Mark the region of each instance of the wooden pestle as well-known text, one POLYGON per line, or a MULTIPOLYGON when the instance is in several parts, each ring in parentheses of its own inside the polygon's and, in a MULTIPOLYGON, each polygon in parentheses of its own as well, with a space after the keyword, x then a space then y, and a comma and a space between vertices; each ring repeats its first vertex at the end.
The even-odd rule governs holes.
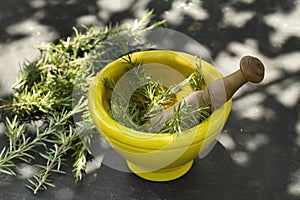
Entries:
POLYGON ((210 102, 212 111, 217 108, 221 106, 229 100, 240 87, 249 81, 253 83, 258 83, 262 81, 264 77, 264 73, 265 69, 263 63, 257 58, 250 56, 244 56, 240 62, 240 69, 229 75, 220 79, 218 79, 208 85, 206 89, 198 91, 193 92, 178 103, 169 108, 165 110, 161 113, 154 117, 150 119, 150 124, 154 125, 158 122, 161 124, 166 122, 173 118, 173 114, 174 108, 177 108, 181 103, 185 102, 187 106, 198 106, 204 103, 210 102))

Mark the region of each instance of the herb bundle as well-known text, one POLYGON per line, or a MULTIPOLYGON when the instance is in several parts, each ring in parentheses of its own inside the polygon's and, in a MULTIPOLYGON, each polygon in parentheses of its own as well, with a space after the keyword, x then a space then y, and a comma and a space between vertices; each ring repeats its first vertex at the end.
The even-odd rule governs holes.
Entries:
POLYGON ((210 114, 210 103, 199 104, 196 108, 188 105, 184 102, 179 103, 178 106, 174 107, 174 115, 172 119, 166 123, 161 121, 156 122, 156 124, 150 124, 149 120, 162 112, 169 107, 177 103, 176 93, 180 92, 182 90, 187 86, 191 86, 193 90, 203 90, 205 84, 203 76, 201 72, 201 60, 197 58, 196 67, 197 65, 197 70, 184 80, 168 88, 167 88, 159 81, 153 81, 151 76, 144 69, 141 61, 133 60, 132 58, 132 54, 127 54, 121 58, 125 63, 130 65, 131 76, 129 80, 127 80, 127 87, 137 88, 132 94, 129 101, 126 101, 126 96, 128 96, 128 88, 117 88, 115 81, 105 77, 102 80, 105 86, 116 98, 108 97, 108 101, 110 105, 109 111, 114 119, 121 124, 128 127, 139 131, 157 133, 167 133, 180 135, 183 131, 188 129, 197 125, 207 118, 210 114))
MULTIPOLYGON (((101 29, 94 27, 84 27, 82 33, 75 29, 75 35, 65 39, 61 39, 56 42, 43 45, 38 48, 41 53, 40 58, 33 62, 27 62, 21 67, 19 80, 13 87, 13 92, 9 100, 1 100, 0 109, 1 116, 5 116, 7 130, 5 134, 9 145, 0 148, 0 174, 16 175, 19 171, 19 164, 23 161, 40 169, 29 180, 27 186, 35 193, 54 185, 50 178, 52 173, 65 173, 62 166, 66 163, 67 154, 71 154, 73 159, 73 171, 76 182, 82 179, 90 152, 82 139, 90 140, 88 133, 93 132, 94 126, 88 112, 86 95, 90 81, 99 67, 103 66, 113 58, 128 52, 127 44, 136 43, 143 32, 165 23, 164 20, 150 25, 151 12, 142 19, 135 21, 133 25, 111 26, 101 29), (28 128, 28 124, 35 124, 35 131, 31 134, 28 128), (36 156, 45 161, 37 164, 36 156), (78 114, 79 120, 74 119, 78 114)), ((144 48, 148 48, 147 43, 144 48)))

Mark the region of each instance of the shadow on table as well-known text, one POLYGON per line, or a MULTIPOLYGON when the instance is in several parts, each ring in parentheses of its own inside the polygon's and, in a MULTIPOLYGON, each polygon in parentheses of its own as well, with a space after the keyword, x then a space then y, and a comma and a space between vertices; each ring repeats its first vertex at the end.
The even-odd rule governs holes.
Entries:
MULTIPOLYGON (((289 84, 299 82, 299 70, 292 73, 282 68, 280 76, 275 80, 245 93, 234 100, 246 99, 252 94, 256 93, 265 97, 260 106, 266 111, 273 113, 270 118, 254 119, 246 119, 241 117, 237 111, 233 111, 224 129, 233 138, 234 148, 225 150, 219 143, 210 154, 202 160, 197 160, 192 169, 188 174, 178 180, 165 183, 154 183, 142 180, 131 174, 119 172, 103 165, 100 169, 85 177, 82 183, 75 184, 69 167, 68 174, 63 176, 53 175, 57 187, 46 192, 41 192, 36 198, 24 186, 24 182, 14 178, 0 175, 1 198, 11 197, 13 199, 19 199, 23 197, 27 199, 39 198, 44 199, 80 199, 84 197, 88 199, 150 199, 190 199, 279 199, 298 199, 300 194, 296 189, 300 187, 300 179, 298 180, 300 161, 299 157, 300 149, 298 142, 299 138, 297 131, 299 120, 300 103, 299 99, 291 106, 283 105, 270 88, 274 85, 280 85, 280 90, 288 89, 289 84), (252 146, 261 142, 259 138, 266 139, 267 142, 257 148, 252 146), (247 163, 239 164, 238 159, 246 159, 247 163), (237 157, 237 163, 232 159, 237 157), (253 141, 257 136, 259 140, 253 141)), ((242 43, 248 38, 257 41, 259 53, 264 56, 275 59, 281 55, 300 51, 300 37, 292 36, 288 37, 281 46, 273 46, 270 36, 276 30, 264 22, 264 16, 273 13, 288 13, 293 11, 297 2, 293 0, 283 1, 264 1, 256 0, 249 3, 237 1, 212 1, 204 0, 199 2, 209 15, 208 19, 196 20, 188 15, 184 15, 183 22, 177 25, 169 23, 169 27, 190 36, 200 43, 207 47, 213 59, 217 57, 221 52, 226 52, 234 57, 234 53, 227 46, 234 41, 242 43), (254 16, 241 27, 237 27, 224 24, 224 10, 227 6, 240 12, 255 12, 254 16)), ((94 15, 99 21, 103 20, 98 14, 102 12, 96 0, 80 1, 20 1, 15 0, 7 1, 2 0, 0 10, 0 43, 8 44, 23 37, 27 37, 26 33, 11 33, 9 28, 27 18, 35 18, 39 23, 57 31, 59 37, 65 37, 73 33, 72 29, 78 18, 88 15, 94 15)), ((172 1, 157 1, 151 0, 144 8, 154 8, 155 16, 152 21, 163 19, 163 13, 172 9, 172 1)), ((134 1, 128 9, 110 13, 109 21, 114 22, 121 21, 127 18, 135 18, 134 1)))
MULTIPOLYGON (((288 0, 283 2, 278 0, 272 1, 271 0, 265 1, 256 0, 251 2, 230 0, 226 1, 211 1, 207 0, 197 1, 187 0, 181 2, 186 4, 194 2, 201 4, 209 16, 207 19, 197 20, 183 12, 183 20, 179 25, 169 23, 169 27, 173 29, 189 35, 208 48, 213 59, 222 51, 228 51, 228 44, 234 41, 239 42, 243 42, 246 38, 251 38, 257 41, 261 53, 269 57, 275 57, 281 54, 296 51, 300 48, 300 41, 299 37, 293 36, 289 37, 282 46, 274 46, 270 38, 271 34, 276 30, 265 22, 264 16, 274 13, 287 13, 291 12, 296 8, 297 0, 288 0), (242 26, 237 27, 224 22, 224 13, 228 7, 242 14, 244 12, 255 12, 254 16, 242 26)), ((127 19, 134 19, 140 9, 154 9, 155 16, 152 21, 162 20, 165 12, 173 9, 172 4, 177 1, 165 0, 152 0, 142 7, 136 7, 136 2, 132 1, 125 9, 113 9, 113 6, 109 7, 111 11, 103 10, 100 5, 112 4, 107 1, 87 0, 84 3, 78 0, 70 1, 51 1, 47 0, 41 1, 21 1, 15 0, 7 1, 1 0, 0 16, 0 43, 6 43, 26 37, 26 33, 14 33, 10 31, 10 27, 19 23, 27 19, 33 19, 57 32, 59 38, 68 36, 73 33, 72 27, 78 25, 78 19, 89 16, 93 16, 99 22, 104 21, 104 24, 121 22, 127 19), (105 11, 110 20, 101 18, 101 13, 105 11)))
POLYGON ((60 176, 54 175, 54 182, 57 188, 51 188, 46 192, 40 192, 36 197, 30 191, 24 187, 24 182, 19 176, 19 179, 8 176, 2 176, 0 185, 2 189, 0 198, 19 199, 80 199, 84 198, 89 199, 201 199, 205 198, 212 199, 223 199, 224 197, 232 199, 238 198, 241 199, 251 199, 259 197, 259 188, 254 185, 249 190, 249 186, 246 186, 247 182, 243 180, 243 176, 244 170, 235 165, 231 160, 225 148, 218 143, 209 156, 201 160, 197 159, 192 168, 185 176, 173 181, 161 183, 150 182, 142 179, 131 173, 121 172, 103 165, 97 170, 87 176, 81 183, 75 184, 70 172, 64 176, 60 176), (236 190, 238 188, 248 188, 247 190, 241 191, 248 193, 247 198, 241 198, 241 192, 236 190))
MULTIPOLYGON (((71 173, 61 176, 57 175, 53 175, 53 180, 57 187, 51 188, 46 192, 40 192, 36 195, 24 187, 25 182, 20 176, 18 179, 2 175, 0 185, 2 189, 0 198, 11 199, 51 199, 55 200, 62 199, 66 200, 87 199, 184 199, 237 199, 241 200, 260 199, 283 199, 296 200, 297 197, 286 194, 281 187, 274 187, 272 192, 265 187, 261 187, 261 184, 266 184, 265 179, 270 178, 267 173, 260 177, 262 182, 257 180, 258 176, 256 171, 249 172, 246 168, 241 168, 233 162, 227 150, 218 142, 214 149, 208 156, 203 159, 196 159, 194 164, 190 171, 185 175, 177 180, 166 182, 152 182, 144 180, 131 173, 122 172, 103 165, 97 170, 86 176, 82 182, 75 184, 71 173)), ((281 178, 281 184, 288 181, 281 178)), ((124 162, 121 157, 119 162, 124 162)), ((72 171, 68 166, 67 171, 72 171)), ((258 166, 256 170, 260 171, 258 166)))

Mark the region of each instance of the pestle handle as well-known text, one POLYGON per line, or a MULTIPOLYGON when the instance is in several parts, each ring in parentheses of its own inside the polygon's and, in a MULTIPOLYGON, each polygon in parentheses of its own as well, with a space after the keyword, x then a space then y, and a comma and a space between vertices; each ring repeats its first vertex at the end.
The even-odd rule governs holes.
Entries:
MULTIPOLYGON (((228 101, 241 86, 248 82, 257 83, 263 81, 265 68, 262 62, 257 58, 250 56, 243 56, 240 62, 240 69, 229 75, 225 77, 216 80, 209 84, 205 90, 196 91, 184 98, 181 102, 185 101, 184 102, 189 106, 197 106, 204 103, 211 102, 212 111, 213 110, 221 106, 228 101)), ((162 123, 169 121, 174 116, 173 111, 180 103, 180 102, 165 110, 161 113, 150 120, 150 124, 155 124, 159 121, 162 123)))
POLYGON ((211 102, 213 107, 215 108, 219 107, 231 98, 237 90, 247 82, 258 83, 262 81, 264 77, 264 73, 265 69, 263 63, 257 58, 250 56, 243 56, 240 62, 240 69, 233 73, 221 79, 216 80, 208 85, 206 90, 203 91, 202 102, 211 102))

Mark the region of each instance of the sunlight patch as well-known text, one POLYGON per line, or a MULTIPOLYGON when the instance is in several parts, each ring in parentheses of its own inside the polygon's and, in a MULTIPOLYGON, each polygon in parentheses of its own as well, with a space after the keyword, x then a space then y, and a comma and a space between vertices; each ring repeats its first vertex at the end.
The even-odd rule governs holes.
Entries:
POLYGON ((292 108, 296 106, 299 100, 300 96, 300 82, 292 79, 287 79, 289 80, 286 80, 282 83, 275 84, 268 87, 268 92, 274 95, 277 101, 278 101, 283 105, 286 107, 292 108))
POLYGON ((27 179, 32 177, 34 175, 32 174, 36 174, 38 172, 38 168, 34 166, 29 165, 25 163, 24 163, 19 167, 18 174, 19 172, 18 178, 23 179, 27 179))
POLYGON ((293 178, 293 182, 288 186, 288 193, 293 195, 295 196, 299 196, 300 198, 300 169, 294 174, 293 178))
POLYGON ((32 1, 29 1, 28 4, 29 2, 31 7, 36 9, 40 9, 46 6, 47 6, 47 2, 44 0, 36 0, 32 1))
POLYGON ((255 14, 255 12, 251 11, 242 11, 244 12, 236 11, 234 8, 230 7, 224 7, 222 11, 223 11, 224 15, 224 19, 223 20, 224 24, 237 27, 243 27, 255 14))
POLYGON ((250 155, 248 153, 240 151, 236 151, 236 152, 231 153, 231 157, 234 163, 235 163, 240 166, 244 167, 248 165, 250 160, 250 155))
POLYGON ((296 124, 296 128, 295 126, 297 136, 296 140, 296 144, 300 147, 300 118, 299 120, 300 116, 299 115, 298 120, 296 124))
POLYGON ((256 151, 261 147, 268 144, 270 140, 266 135, 267 134, 259 133, 255 135, 247 140, 246 145, 246 149, 251 152, 256 151))
POLYGON ((234 106, 233 104, 232 110, 237 111, 237 113, 241 118, 245 118, 254 120, 265 119, 269 121, 270 120, 276 116, 276 113, 271 109, 264 106, 263 105, 264 100, 266 99, 266 95, 262 93, 254 93, 243 97, 243 98, 236 100, 234 106))
POLYGON ((209 16, 208 12, 204 9, 202 7, 202 3, 196 2, 190 2, 178 1, 174 1, 172 5, 172 7, 169 11, 165 11, 162 16, 163 18, 167 20, 167 22, 172 24, 177 25, 181 24, 183 20, 185 15, 187 15, 194 19, 195 20, 204 20, 208 18, 209 16))
POLYGON ((99 155, 92 160, 88 162, 87 163, 86 170, 86 174, 89 174, 100 168, 104 157, 104 154, 100 155, 99 155))
POLYGON ((101 12, 104 11, 106 11, 111 12, 111 13, 124 11, 129 9, 133 2, 133 0, 125 0, 127 1, 119 0, 114 0, 113 4, 111 0, 102 0, 97 2, 98 6, 101 8, 101 12))
POLYGON ((0 122, 0 136, 5 133, 7 129, 4 122, 0 122))
POLYGON ((278 12, 270 14, 266 16, 265 17, 265 23, 274 28, 276 30, 270 35, 271 42, 275 45, 280 47, 289 37, 294 36, 299 36, 300 26, 299 28, 300 10, 300 4, 296 5, 292 12, 286 13, 278 12))
POLYGON ((222 145, 228 150, 234 150, 236 148, 236 144, 233 138, 228 134, 227 135, 227 131, 225 129, 224 132, 221 136, 219 140, 222 145))

